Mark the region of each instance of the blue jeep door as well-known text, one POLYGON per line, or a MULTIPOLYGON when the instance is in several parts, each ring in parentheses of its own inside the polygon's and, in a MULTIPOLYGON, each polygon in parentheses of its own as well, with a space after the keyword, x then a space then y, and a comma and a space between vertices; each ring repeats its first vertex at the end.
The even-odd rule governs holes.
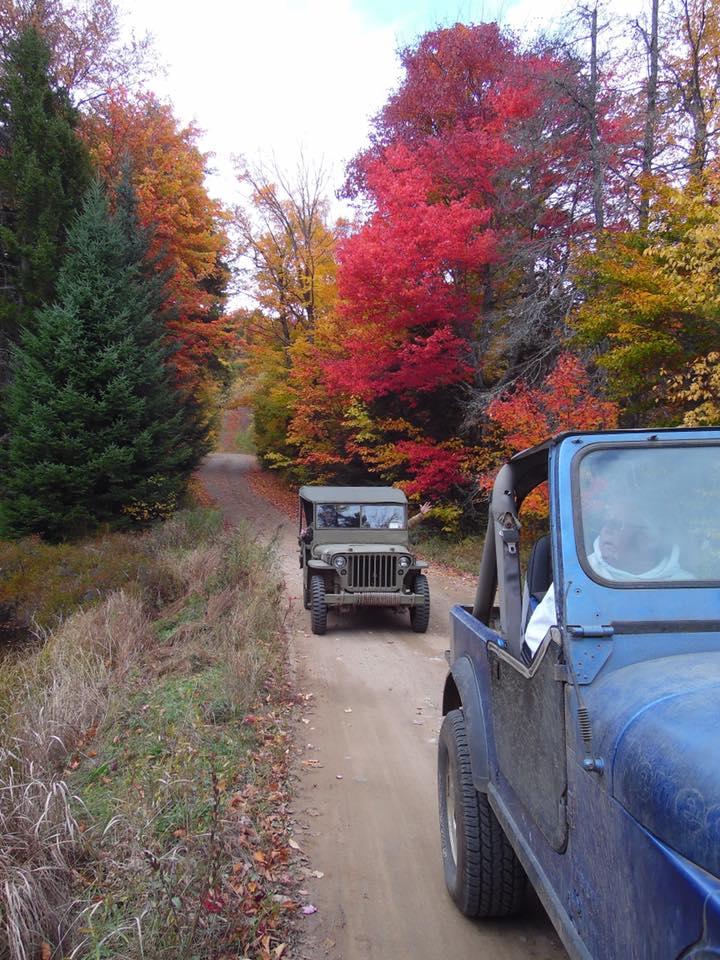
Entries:
POLYGON ((492 706, 498 765, 497 787, 508 803, 511 799, 506 794, 509 788, 534 821, 552 847, 559 852, 565 849, 567 838, 566 799, 567 783, 564 682, 556 678, 564 674, 556 669, 562 652, 553 631, 539 649, 529 669, 503 649, 491 644, 487 648, 491 663, 492 706))

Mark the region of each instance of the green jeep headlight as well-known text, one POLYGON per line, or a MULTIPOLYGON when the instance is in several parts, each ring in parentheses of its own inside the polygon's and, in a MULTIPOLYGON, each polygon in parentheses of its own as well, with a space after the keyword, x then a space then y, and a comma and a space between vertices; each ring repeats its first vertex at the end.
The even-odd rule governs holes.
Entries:
POLYGON ((333 561, 333 565, 339 570, 343 569, 347 563, 347 559, 344 555, 339 555, 334 557, 333 561))
POLYGON ((405 568, 409 567, 412 563, 412 557, 405 555, 399 556, 398 562, 400 567, 405 568))

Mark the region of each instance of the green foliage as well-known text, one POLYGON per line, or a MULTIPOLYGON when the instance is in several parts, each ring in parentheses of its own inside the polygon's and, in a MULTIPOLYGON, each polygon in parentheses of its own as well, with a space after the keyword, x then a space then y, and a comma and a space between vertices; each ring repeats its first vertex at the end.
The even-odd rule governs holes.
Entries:
POLYGON ((463 512, 461 507, 456 504, 446 503, 433 504, 432 511, 432 517, 435 525, 439 525, 440 529, 445 533, 453 534, 458 531, 463 512))
POLYGON ((34 29, 28 28, 8 43, 0 77, 0 135, 4 144, 0 156, 0 247, 3 251, 4 289, 0 294, 0 329, 14 337, 21 324, 31 324, 34 310, 53 299, 57 275, 64 250, 67 228, 82 199, 90 178, 90 164, 87 151, 75 133, 78 117, 65 92, 57 86, 50 73, 50 49, 34 29))
POLYGON ((253 426, 240 429, 235 435, 232 442, 233 450, 238 453, 251 454, 255 454, 255 444, 253 438, 253 426))
POLYGON ((419 554, 433 563, 442 566, 448 566, 453 569, 469 575, 477 575, 479 568, 484 542, 484 534, 473 534, 465 536, 455 534, 439 533, 429 529, 420 531, 413 531, 413 539, 416 543, 419 554))
POLYGON ((675 396, 674 375, 681 375, 688 365, 707 355, 718 341, 720 219, 717 203, 720 196, 720 176, 711 171, 703 181, 693 181, 682 188, 670 188, 655 183, 649 231, 634 231, 603 237, 595 253, 584 256, 580 264, 580 274, 587 298, 574 319, 577 343, 595 349, 597 364, 607 372, 607 389, 611 398, 621 402, 626 418, 641 417, 652 411, 654 419, 676 420, 679 396, 675 396))
POLYGON ((156 312, 158 292, 156 282, 148 280, 140 255, 142 246, 124 215, 110 215, 101 186, 93 183, 67 241, 69 249, 57 282, 58 301, 37 314, 34 331, 26 328, 14 357, 14 378, 8 394, 7 410, 10 432, 0 523, 7 535, 43 534, 52 539, 71 537, 103 524, 118 526, 162 516, 171 509, 199 455, 195 422, 188 424, 180 396, 170 382, 161 328, 156 312))
POLYGON ((253 399, 253 435, 258 456, 263 463, 271 464, 276 457, 294 459, 292 451, 287 442, 287 434, 291 413, 291 401, 282 373, 274 366, 260 378, 253 399))

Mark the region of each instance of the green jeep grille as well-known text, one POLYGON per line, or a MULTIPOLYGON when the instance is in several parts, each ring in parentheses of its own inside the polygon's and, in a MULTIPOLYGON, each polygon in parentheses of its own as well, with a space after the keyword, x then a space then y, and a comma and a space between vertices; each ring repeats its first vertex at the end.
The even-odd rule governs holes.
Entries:
POLYGON ((397 556, 393 554, 375 554, 361 555, 357 554, 349 556, 347 585, 349 589, 360 590, 397 589, 397 556))

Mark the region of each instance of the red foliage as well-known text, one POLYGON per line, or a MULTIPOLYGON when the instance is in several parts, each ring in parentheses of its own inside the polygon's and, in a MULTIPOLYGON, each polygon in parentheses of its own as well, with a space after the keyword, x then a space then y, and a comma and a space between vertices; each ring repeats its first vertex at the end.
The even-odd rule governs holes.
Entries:
POLYGON ((408 458, 408 471, 412 479, 401 484, 407 495, 413 497, 439 499, 451 492, 455 487, 467 485, 469 478, 466 467, 468 452, 460 448, 451 448, 439 446, 431 442, 411 441, 402 441, 397 444, 397 449, 408 458))
POLYGON ((457 275, 493 261, 495 257, 495 235, 487 226, 491 211, 475 206, 470 197, 437 198, 433 171, 402 145, 391 147, 368 167, 367 176, 377 209, 367 223, 340 247, 338 282, 341 316, 347 321, 346 356, 327 365, 330 383, 339 386, 353 382, 353 391, 367 401, 390 393, 414 401, 416 393, 431 391, 467 379, 470 370, 467 342, 472 315, 465 292, 454 282, 457 275))
MULTIPOLYGON (((504 313, 536 283, 537 270, 547 270, 550 289, 566 268, 568 243, 592 228, 592 170, 587 113, 577 95, 577 64, 560 56, 522 52, 513 38, 501 34, 496 25, 456 26, 427 33, 416 46, 402 52, 406 79, 376 120, 372 147, 353 162, 349 194, 363 194, 370 202, 371 215, 340 247, 338 277, 344 352, 323 363, 330 387, 336 393, 349 390, 369 404, 381 399, 394 402, 393 410, 416 410, 413 419, 422 429, 433 417, 422 414, 442 397, 451 408, 445 421, 446 433, 434 431, 436 441, 449 438, 459 422, 457 403, 446 388, 472 380, 478 362, 471 348, 478 338, 490 342, 504 313)), ((491 383, 503 369, 490 351, 487 376, 491 383)))
MULTIPOLYGON (((364 202, 364 218, 338 247, 338 304, 333 329, 313 338, 304 372, 294 358, 292 437, 300 451, 297 462, 324 476, 363 474, 403 483, 410 494, 434 497, 469 486, 476 475, 489 468, 496 450, 529 444, 564 426, 589 426, 616 413, 585 393, 588 379, 564 357, 541 391, 522 386, 493 405, 494 418, 481 421, 466 448, 455 441, 466 417, 462 386, 487 387, 512 378, 517 365, 535 357, 546 364, 546 341, 560 331, 566 308, 568 250, 595 229, 592 200, 593 170, 585 82, 576 60, 561 53, 524 52, 512 36, 502 34, 496 25, 456 26, 428 33, 402 53, 405 79, 376 119, 370 148, 353 161, 347 194, 364 202), (502 437, 503 429, 512 435, 507 445, 502 437)), ((609 100, 600 88, 598 121, 610 170, 622 126, 609 116, 609 100)), ((615 206, 608 192, 608 221, 615 206)))
POLYGON ((620 410, 615 403, 601 400, 590 393, 587 372, 578 357, 564 352, 541 388, 531 388, 522 383, 493 402, 488 409, 488 416, 503 429, 507 446, 513 453, 541 442, 556 433, 566 430, 591 430, 616 427, 620 410))

